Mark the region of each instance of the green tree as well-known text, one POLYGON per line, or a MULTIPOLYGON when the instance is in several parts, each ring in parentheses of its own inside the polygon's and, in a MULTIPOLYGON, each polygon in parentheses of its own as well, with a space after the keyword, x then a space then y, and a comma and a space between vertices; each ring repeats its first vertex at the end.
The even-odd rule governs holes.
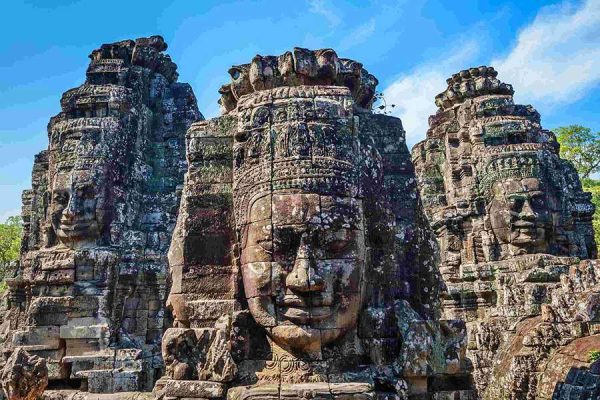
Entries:
POLYGON ((591 129, 580 125, 568 125, 570 126, 560 127, 554 130, 558 141, 560 145, 560 156, 572 162, 582 179, 590 178, 590 175, 600 171, 600 132, 592 133, 591 129))
POLYGON ((594 174, 600 171, 600 132, 592 133, 591 129, 580 125, 568 125, 570 126, 560 127, 554 130, 558 141, 560 144, 560 153, 561 157, 572 162, 578 173, 582 182, 583 189, 592 194, 592 202, 596 208, 592 221, 594 230, 596 243, 600 245, 600 180, 590 177, 594 174))
POLYGON ((595 239, 596 243, 600 246, 600 180, 597 180, 588 178, 582 181, 583 187, 584 190, 592 194, 592 202, 595 206, 596 210, 593 216, 592 222, 593 226, 595 239))
POLYGON ((9 271, 10 265, 12 262, 18 260, 21 242, 22 228, 22 219, 18 216, 8 217, 5 223, 0 223, 0 292, 5 291, 5 282, 4 280, 9 271))

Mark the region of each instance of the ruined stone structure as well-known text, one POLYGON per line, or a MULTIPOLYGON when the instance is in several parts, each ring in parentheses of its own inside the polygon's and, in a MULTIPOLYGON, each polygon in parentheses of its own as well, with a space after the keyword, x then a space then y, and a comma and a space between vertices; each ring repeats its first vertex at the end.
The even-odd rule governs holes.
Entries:
POLYGON ((256 56, 251 63, 230 68, 231 82, 220 89, 223 116, 193 124, 187 134, 188 167, 177 224, 169 253, 172 286, 167 303, 174 315, 174 325, 164 333, 162 347, 167 373, 156 385, 155 392, 159 398, 261 399, 330 398, 428 398, 435 393, 442 398, 472 398, 463 322, 439 320, 439 290, 442 286, 435 262, 434 240, 425 225, 416 190, 416 183, 400 119, 370 112, 377 82, 358 62, 339 58, 332 49, 312 51, 297 48, 280 56, 256 56))
POLYGON ((331 399, 561 399, 595 397, 600 390, 599 365, 589 366, 588 351, 600 349, 600 271, 591 223, 593 207, 572 166, 559 158, 555 136, 541 127, 539 114, 530 106, 514 105, 512 86, 499 81, 493 68, 481 67, 462 71, 448 80, 448 89, 435 98, 439 111, 431 118, 427 139, 414 147, 411 160, 400 119, 371 112, 378 81, 356 61, 339 58, 333 50, 294 49, 279 56, 258 56, 229 70, 232 81, 219 89, 222 115, 204 122, 189 84, 177 83, 176 66, 164 52, 167 46, 161 37, 155 36, 105 45, 91 53, 86 83, 63 94, 60 113, 48 123, 49 147, 35 157, 31 189, 23 193, 24 234, 21 260, 2 305, 2 386, 11 399, 34 399, 42 393, 46 400, 90 398, 149 398, 151 388, 158 399, 266 400, 326 398, 331 399))
POLYGON ((591 218, 594 210, 589 193, 583 192, 576 172, 570 163, 558 157, 559 146, 552 132, 542 129, 539 115, 532 107, 513 104, 513 87, 498 80, 496 71, 489 66, 460 71, 448 80, 448 89, 436 97, 437 113, 431 117, 426 139, 413 147, 412 156, 418 178, 421 199, 430 223, 436 234, 440 248, 440 271, 447 286, 443 299, 444 317, 467 321, 469 346, 468 355, 474 365, 474 376, 481 397, 492 399, 550 399, 556 382, 564 379, 570 367, 586 365, 586 351, 600 347, 600 265, 595 261, 579 261, 596 257, 591 218))
POLYGON ((45 359, 37 356, 28 354, 25 350, 18 348, 11 355, 5 364, 0 377, 3 391, 10 400, 35 400, 42 395, 48 383, 48 371, 45 359))
POLYGON ((82 388, 91 392, 112 392, 150 390, 163 371, 159 344, 165 327, 170 325, 165 312, 168 272, 166 255, 175 223, 179 201, 177 186, 181 184, 186 167, 184 143, 185 132, 192 122, 202 119, 191 86, 177 82, 177 67, 164 52, 168 46, 160 36, 107 44, 92 52, 85 83, 64 93, 61 100, 62 111, 50 120, 48 127, 49 148, 36 156, 33 171, 33 188, 23 193, 24 234, 20 269, 17 276, 9 280, 9 309, 6 314, 3 351, 7 355, 19 348, 47 360, 49 388, 82 388))

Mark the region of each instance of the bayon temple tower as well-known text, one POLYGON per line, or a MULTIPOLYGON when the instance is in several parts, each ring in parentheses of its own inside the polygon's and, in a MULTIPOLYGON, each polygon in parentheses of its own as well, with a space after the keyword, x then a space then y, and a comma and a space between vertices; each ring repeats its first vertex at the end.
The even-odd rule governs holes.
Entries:
POLYGON ((4 352, 8 353, 18 347, 46 360, 50 388, 85 388, 92 392, 151 390, 156 376, 161 374, 160 341, 168 321, 165 304, 168 287, 167 251, 177 215, 179 194, 177 190, 186 168, 184 134, 191 123, 201 118, 191 86, 177 82, 176 66, 164 52, 168 46, 159 36, 104 45, 91 53, 84 84, 63 94, 60 113, 52 118, 48 125, 49 147, 35 157, 32 180, 33 188, 23 193, 24 232, 20 266, 16 276, 9 280, 8 309, 4 314, 4 352))
POLYGON ((427 137, 409 152, 400 119, 372 112, 378 81, 360 62, 339 57, 333 49, 311 50, 296 48, 277 56, 259 56, 229 69, 229 82, 219 89, 221 116, 204 121, 190 86, 177 81, 177 67, 165 53, 167 45, 159 36, 103 45, 92 53, 84 84, 63 94, 60 113, 48 123, 49 148, 35 157, 31 189, 23 193, 24 238, 19 266, 9 283, 2 310, 2 386, 8 399, 180 399, 245 400, 314 399, 360 400, 593 399, 600 395, 600 365, 590 366, 586 353, 600 348, 600 274, 591 219, 595 210, 571 163, 561 159, 554 134, 541 127, 539 114, 531 107, 514 104, 512 86, 500 81, 493 67, 470 68, 450 77, 447 89, 434 99, 439 111, 429 118, 427 137))
MULTIPOLYGON (((427 138, 413 147, 412 156, 418 178, 422 203, 438 241, 440 258, 439 269, 447 286, 442 296, 443 316, 465 321, 468 329, 468 358, 474 365, 473 374, 480 396, 489 399, 530 399, 571 398, 567 392, 560 394, 568 368, 587 365, 587 353, 600 345, 599 314, 600 267, 595 259, 597 254, 591 221, 594 210, 589 193, 583 192, 577 173, 571 164, 558 156, 559 146, 553 133, 542 129, 538 112, 530 106, 514 104, 512 86, 498 80, 496 71, 490 67, 479 67, 459 72, 447 80, 448 88, 436 97, 437 113, 430 117, 427 138)), ((590 380, 598 383, 597 377, 590 380)))

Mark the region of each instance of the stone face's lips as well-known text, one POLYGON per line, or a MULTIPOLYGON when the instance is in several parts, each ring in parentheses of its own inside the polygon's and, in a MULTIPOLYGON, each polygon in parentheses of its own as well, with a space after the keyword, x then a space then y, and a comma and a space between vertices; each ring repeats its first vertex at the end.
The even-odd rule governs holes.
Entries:
POLYGON ((511 241, 512 243, 517 244, 523 244, 530 243, 537 231, 535 222, 524 221, 517 221, 513 224, 514 234, 516 235, 511 241))
POLYGON ((322 307, 316 307, 282 307, 281 311, 281 315, 287 319, 295 323, 304 325, 309 324, 312 322, 320 321, 326 319, 332 315, 332 310, 330 306, 322 307))
POLYGON ((280 306, 291 307, 299 307, 303 308, 314 307, 331 306, 332 302, 331 296, 324 293, 321 295, 312 295, 309 297, 301 297, 294 295, 287 295, 283 297, 284 298, 276 303, 280 306))
POLYGON ((93 225, 93 221, 88 221, 90 222, 78 222, 70 224, 62 223, 61 224, 59 228, 62 231, 66 233, 70 233, 79 232, 89 229, 93 225))

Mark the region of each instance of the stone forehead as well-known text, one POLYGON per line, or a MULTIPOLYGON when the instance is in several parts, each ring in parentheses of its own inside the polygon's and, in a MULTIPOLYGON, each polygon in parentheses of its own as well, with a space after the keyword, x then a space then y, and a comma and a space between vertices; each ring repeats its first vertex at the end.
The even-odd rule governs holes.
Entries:
POLYGON ((531 178, 510 178, 503 180, 496 181, 493 185, 493 189, 492 190, 494 194, 498 194, 501 192, 505 195, 540 191, 544 189, 543 183, 537 178, 533 177, 531 178))
POLYGON ((248 222, 257 222, 270 219, 273 225, 280 225, 312 223, 329 225, 341 222, 349 227, 356 228, 361 225, 362 217, 362 201, 351 197, 323 195, 312 193, 276 193, 264 196, 256 200, 250 207, 248 222))

